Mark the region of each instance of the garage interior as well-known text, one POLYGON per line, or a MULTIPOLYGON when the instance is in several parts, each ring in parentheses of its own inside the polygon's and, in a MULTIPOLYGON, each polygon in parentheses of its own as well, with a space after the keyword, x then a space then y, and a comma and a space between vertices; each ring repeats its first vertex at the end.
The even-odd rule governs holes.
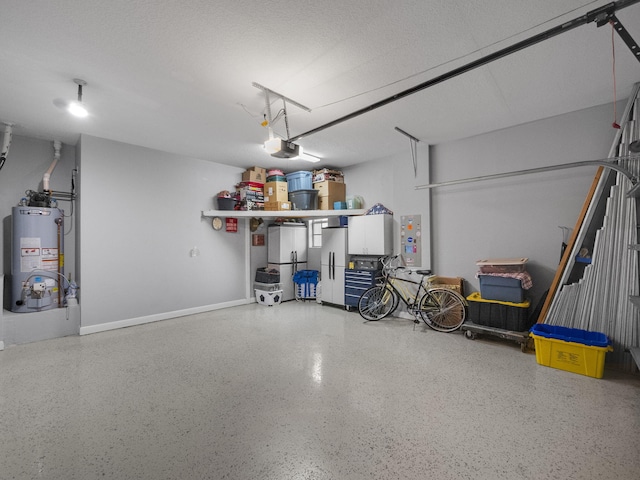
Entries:
MULTIPOLYGON (((484 2, 359 2, 338 6, 329 2, 299 3, 281 0, 267 6, 252 0, 224 6, 201 1, 112 4, 72 1, 47 5, 4 4, 0 78, 2 306, 0 318, 0 396, 4 428, 0 438, 8 478, 426 478, 632 478, 638 470, 638 299, 640 291, 635 191, 638 179, 639 6, 637 1, 484 2), (421 219, 416 268, 463 280, 464 297, 481 289, 477 260, 525 257, 534 285, 526 292, 531 322, 604 332, 611 341, 603 378, 596 379, 536 364, 536 355, 491 334, 469 341, 462 330, 444 334, 414 323, 405 310, 376 322, 366 322, 352 309, 316 298, 261 305, 254 290, 255 270, 268 264, 268 245, 258 243, 282 217, 306 222, 310 236, 321 223, 346 222, 378 205, 393 212, 390 253, 406 255, 405 219, 421 219), (361 209, 298 212, 220 211, 215 200, 219 192, 233 190, 246 170, 256 166, 284 172, 335 170, 343 175, 347 198, 362 199, 361 209), (65 213, 58 227, 58 274, 53 274, 60 307, 22 311, 13 291, 13 210, 43 201, 65 213), (264 148, 271 138, 294 144, 304 156, 272 156, 264 148), (72 117, 66 109, 77 102, 88 109, 86 118, 72 117)), ((321 246, 309 245, 307 268, 321 271, 321 246)), ((31 287, 36 298, 48 284, 46 275, 31 287)))

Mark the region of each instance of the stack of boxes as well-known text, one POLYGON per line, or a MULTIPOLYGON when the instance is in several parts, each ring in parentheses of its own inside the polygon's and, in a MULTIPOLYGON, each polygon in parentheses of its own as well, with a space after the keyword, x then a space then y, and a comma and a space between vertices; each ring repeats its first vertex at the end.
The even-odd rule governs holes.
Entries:
POLYGON ((264 186, 264 190, 265 210, 272 211, 289 211, 292 209, 291 204, 289 201, 286 177, 280 171, 270 171, 264 186))
POLYGON ((313 188, 318 191, 318 209, 323 210, 333 210, 336 203, 341 205, 346 202, 346 186, 344 182, 344 178, 341 171, 326 169, 316 170, 313 173, 313 188))
POLYGON ((526 270, 527 257, 516 259, 495 259, 479 260, 476 264, 479 268, 478 277, 480 284, 480 293, 475 292, 466 298, 469 304, 469 320, 476 324, 501 329, 520 332, 528 330, 532 324, 528 316, 530 303, 524 296, 525 287, 531 288, 531 279, 526 270))
POLYGON ((266 169, 254 166, 246 170, 242 175, 242 181, 236 187, 236 197, 240 200, 241 210, 263 210, 265 201, 263 192, 266 175, 266 169))
POLYGON ((290 211, 295 209, 300 210, 330 210, 347 208, 346 201, 346 187, 342 172, 325 168, 320 170, 295 172, 285 175, 280 170, 272 170, 268 172, 263 168, 255 166, 246 170, 242 175, 242 181, 236 185, 236 193, 234 198, 238 200, 240 210, 290 211))

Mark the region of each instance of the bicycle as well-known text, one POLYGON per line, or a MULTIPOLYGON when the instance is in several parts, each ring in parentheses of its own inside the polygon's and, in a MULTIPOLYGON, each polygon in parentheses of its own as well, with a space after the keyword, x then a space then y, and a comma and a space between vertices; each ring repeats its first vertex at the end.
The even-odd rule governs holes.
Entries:
POLYGON ((392 265, 400 255, 382 258, 381 262, 383 266, 381 283, 366 290, 361 296, 358 302, 358 309, 361 316, 367 321, 376 321, 391 315, 398 307, 400 300, 405 304, 408 312, 414 316, 414 323, 419 323, 418 316, 431 328, 440 332, 451 332, 457 330, 463 323, 466 317, 466 310, 467 302, 460 294, 448 288, 431 286, 431 279, 436 276, 429 270, 416 270, 416 274, 421 275, 420 281, 397 277, 397 271, 402 270, 412 274, 413 272, 405 267, 392 265), (409 289, 417 286, 417 290, 413 294, 409 289))

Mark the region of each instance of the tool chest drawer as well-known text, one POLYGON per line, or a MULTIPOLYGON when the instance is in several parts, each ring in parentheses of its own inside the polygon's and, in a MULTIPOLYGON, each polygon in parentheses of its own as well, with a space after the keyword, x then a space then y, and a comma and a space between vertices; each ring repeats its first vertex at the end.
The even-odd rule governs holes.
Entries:
POLYGON ((349 269, 345 271, 345 306, 349 309, 352 307, 357 307, 358 301, 363 292, 377 283, 377 279, 381 274, 381 270, 353 270, 349 269))

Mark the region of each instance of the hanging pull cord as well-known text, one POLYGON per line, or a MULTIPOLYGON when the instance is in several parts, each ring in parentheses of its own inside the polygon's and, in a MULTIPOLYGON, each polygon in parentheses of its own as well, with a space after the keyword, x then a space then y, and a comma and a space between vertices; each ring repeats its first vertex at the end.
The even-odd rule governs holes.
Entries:
POLYGON ((621 127, 619 123, 617 123, 617 107, 616 102, 617 102, 616 79, 616 68, 615 45, 615 30, 614 21, 610 20, 609 22, 611 26, 611 33, 612 55, 612 67, 613 89, 613 120, 612 127, 615 129, 620 129, 621 127))

